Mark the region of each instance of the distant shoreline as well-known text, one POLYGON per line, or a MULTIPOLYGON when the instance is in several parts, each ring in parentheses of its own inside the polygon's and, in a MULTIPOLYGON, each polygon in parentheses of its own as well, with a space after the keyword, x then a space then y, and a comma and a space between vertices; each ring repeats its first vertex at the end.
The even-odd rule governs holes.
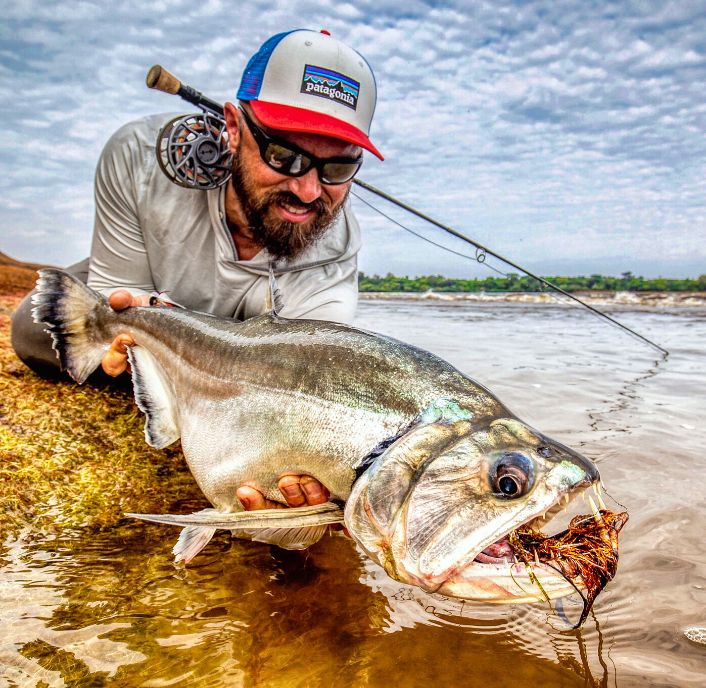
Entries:
MULTIPOLYGON (((429 292, 359 292, 359 300, 364 301, 412 301, 498 303, 523 303, 559 305, 576 303, 567 297, 546 292, 429 292)), ((628 306, 673 307, 695 307, 706 308, 706 292, 676 292, 588 291, 572 294, 592 306, 628 306)))
MULTIPOLYGON (((364 301, 428 301, 451 302, 504 303, 569 304, 573 302, 565 296, 554 295, 552 291, 538 292, 506 291, 475 291, 453 292, 427 290, 399 292, 389 291, 359 291, 359 300, 364 301)), ((702 307, 706 307, 706 292, 698 291, 689 292, 683 291, 618 291, 592 290, 571 292, 576 296, 591 305, 602 306, 702 307)), ((18 261, 0 252, 0 294, 20 296, 33 289, 37 278, 36 272, 42 265, 18 261)))

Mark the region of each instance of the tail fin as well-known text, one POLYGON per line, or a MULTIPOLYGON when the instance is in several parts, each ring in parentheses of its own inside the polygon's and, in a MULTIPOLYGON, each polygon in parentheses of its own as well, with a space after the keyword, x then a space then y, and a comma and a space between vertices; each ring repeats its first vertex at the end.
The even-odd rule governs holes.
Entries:
POLYGON ((102 309, 109 309, 107 302, 103 296, 88 287, 75 277, 61 270, 50 268, 40 269, 36 292, 32 297, 33 308, 32 313, 35 322, 46 325, 53 341, 53 347, 58 356, 63 370, 67 370, 73 379, 80 384, 98 367, 106 350, 106 344, 97 333, 94 326, 96 314, 102 309))

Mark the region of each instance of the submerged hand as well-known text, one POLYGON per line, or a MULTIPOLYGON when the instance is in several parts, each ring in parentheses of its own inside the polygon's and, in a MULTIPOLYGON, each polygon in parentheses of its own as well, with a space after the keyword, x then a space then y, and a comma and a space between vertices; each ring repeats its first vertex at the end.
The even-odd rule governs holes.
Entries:
MULTIPOLYGON (((123 373, 128 367, 127 347, 135 345, 134 339, 128 334, 121 334, 116 337, 111 344, 101 363, 104 372, 110 376, 115 377, 123 373)), ((115 311, 120 311, 130 307, 149 305, 149 295, 145 295, 133 296, 128 290, 117 290, 110 295, 109 300, 110 305, 115 311)))
MULTIPOLYGON (((311 476, 291 473, 285 473, 278 479, 278 487, 289 507, 297 507, 307 505, 311 506, 324 503, 329 499, 330 493, 320 482, 311 476)), ((238 498, 246 511, 282 507, 280 503, 266 499, 260 490, 252 483, 244 483, 236 492, 238 498)))

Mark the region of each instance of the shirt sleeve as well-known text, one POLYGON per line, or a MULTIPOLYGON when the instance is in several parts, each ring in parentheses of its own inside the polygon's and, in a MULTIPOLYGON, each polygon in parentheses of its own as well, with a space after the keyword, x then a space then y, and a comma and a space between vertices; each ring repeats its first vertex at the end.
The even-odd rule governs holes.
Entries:
POLYGON ((88 279, 88 286, 108 294, 118 288, 126 288, 134 294, 150 293, 155 290, 153 282, 138 212, 138 188, 140 172, 139 147, 136 134, 131 130, 130 124, 115 133, 105 146, 98 163, 95 179, 95 219, 88 279))
POLYGON ((293 283, 288 280, 283 292, 284 306, 280 315, 289 318, 300 318, 332 321, 349 324, 353 321, 358 299, 357 256, 353 255, 346 260, 327 264, 313 270, 306 270, 296 274, 293 283))

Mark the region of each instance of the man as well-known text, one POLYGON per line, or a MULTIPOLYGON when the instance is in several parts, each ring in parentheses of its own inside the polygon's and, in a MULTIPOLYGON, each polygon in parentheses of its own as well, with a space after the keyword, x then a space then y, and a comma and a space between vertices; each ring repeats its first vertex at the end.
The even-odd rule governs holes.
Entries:
MULTIPOLYGON (((122 127, 107 143, 98 165, 95 184, 96 217, 86 283, 106 294, 116 310, 147 303, 155 291, 188 308, 243 319, 264 312, 270 266, 273 262, 284 301, 282 316, 351 321, 357 300, 357 256, 360 246, 360 230, 347 202, 352 179, 362 163, 362 148, 383 158, 367 136, 377 100, 374 74, 362 56, 325 32, 297 30, 270 37, 247 64, 237 95, 239 106, 227 102, 225 112, 229 151, 233 155, 231 180, 223 186, 206 191, 177 187, 159 168, 155 141, 169 117, 149 117, 122 127)), ((20 358, 42 375, 55 371, 58 366, 47 335, 30 318, 31 306, 27 298, 13 317, 13 345, 20 358)), ((279 485, 291 506, 325 501, 326 491, 313 477, 287 475, 279 485)), ((108 375, 119 376, 127 367, 126 347, 134 343, 127 334, 115 339, 101 364, 108 375)), ((237 492, 246 508, 261 508, 268 505, 254 485, 244 485, 237 492)), ((86 271, 85 262, 70 269, 75 275, 86 271)))

